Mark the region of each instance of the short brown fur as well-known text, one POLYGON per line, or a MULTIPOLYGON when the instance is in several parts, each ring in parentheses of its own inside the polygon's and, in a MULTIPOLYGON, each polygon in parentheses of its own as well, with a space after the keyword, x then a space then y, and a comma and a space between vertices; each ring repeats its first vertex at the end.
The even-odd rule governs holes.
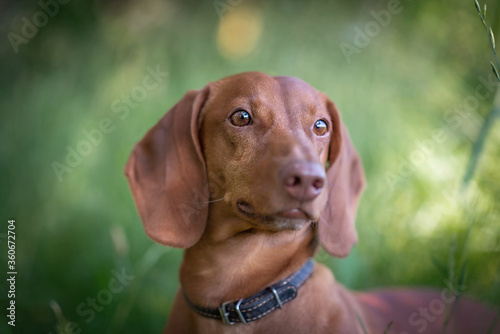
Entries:
MULTIPOLYGON (((362 324, 368 334, 382 334, 391 320, 393 324, 389 333, 442 333, 443 314, 423 324, 410 319, 412 313, 440 298, 451 300, 452 296, 421 290, 387 290, 366 294, 352 293, 341 286, 325 266, 317 264, 312 275, 300 290, 297 298, 271 314, 247 325, 240 324, 228 326, 219 321, 199 316, 188 307, 182 292, 194 303, 200 306, 217 308, 223 302, 246 298, 283 279, 295 271, 316 252, 320 244, 330 255, 345 257, 357 240, 354 223, 358 200, 364 187, 364 177, 361 163, 335 106, 327 97, 299 79, 288 77, 271 77, 263 73, 251 72, 228 77, 208 85, 201 90, 188 92, 136 146, 125 169, 137 207, 147 233, 152 239, 168 246, 186 248, 180 271, 181 290, 177 294, 165 333, 363 333, 362 324), (307 200, 291 196, 283 186, 283 169, 296 162, 325 168, 326 182, 317 196, 307 200), (230 114, 238 110, 246 110, 252 118, 252 125, 240 127, 231 124, 230 114), (328 124, 328 132, 324 135, 315 134, 312 127, 319 118, 328 124), (298 210, 303 218, 289 218, 285 213, 298 210)), ((495 314, 477 303, 463 299, 455 309, 447 333, 485 333, 495 314)))

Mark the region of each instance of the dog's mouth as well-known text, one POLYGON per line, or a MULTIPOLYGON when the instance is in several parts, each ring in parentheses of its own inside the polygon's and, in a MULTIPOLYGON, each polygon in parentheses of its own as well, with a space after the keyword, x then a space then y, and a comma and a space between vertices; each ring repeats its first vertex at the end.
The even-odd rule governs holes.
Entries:
POLYGON ((299 208, 283 211, 278 213, 277 216, 285 218, 293 219, 297 219, 312 220, 312 218, 303 210, 299 208))
POLYGON ((313 221, 315 220, 310 213, 300 207, 286 210, 280 211, 275 214, 267 215, 261 215, 256 212, 253 206, 249 203, 240 199, 237 201, 236 205, 239 213, 253 220, 257 220, 264 223, 271 223, 279 220, 292 221, 300 222, 298 221, 313 221))

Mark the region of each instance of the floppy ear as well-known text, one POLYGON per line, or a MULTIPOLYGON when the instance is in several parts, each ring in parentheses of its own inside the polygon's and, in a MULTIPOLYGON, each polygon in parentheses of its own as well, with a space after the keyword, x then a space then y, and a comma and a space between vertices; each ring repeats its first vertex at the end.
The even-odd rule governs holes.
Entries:
POLYGON ((190 91, 153 127, 135 147, 125 167, 125 171, 135 203, 147 235, 155 241, 168 246, 182 248, 188 248, 197 242, 204 231, 208 212, 208 186, 205 163, 202 153, 198 136, 200 112, 208 96, 209 86, 200 91, 190 91))
POLYGON ((340 114, 334 104, 326 97, 327 108, 331 116, 333 123, 332 136, 330 144, 329 159, 329 166, 326 172, 328 195, 328 201, 319 221, 319 234, 320 242, 323 247, 330 255, 338 257, 344 257, 348 255, 352 246, 357 243, 357 234, 355 228, 355 219, 358 201, 361 194, 364 188, 365 180, 360 158, 351 141, 347 130, 341 122, 340 114))

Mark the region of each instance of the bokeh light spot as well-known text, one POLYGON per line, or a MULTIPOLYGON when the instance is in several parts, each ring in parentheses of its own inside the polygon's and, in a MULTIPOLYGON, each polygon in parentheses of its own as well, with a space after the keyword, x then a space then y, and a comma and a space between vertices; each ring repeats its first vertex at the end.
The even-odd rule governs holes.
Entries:
POLYGON ((225 14, 223 18, 220 22, 217 34, 217 44, 219 52, 224 58, 233 60, 240 59, 250 54, 257 46, 261 36, 263 23, 261 12, 253 8, 243 7, 238 7, 225 14))

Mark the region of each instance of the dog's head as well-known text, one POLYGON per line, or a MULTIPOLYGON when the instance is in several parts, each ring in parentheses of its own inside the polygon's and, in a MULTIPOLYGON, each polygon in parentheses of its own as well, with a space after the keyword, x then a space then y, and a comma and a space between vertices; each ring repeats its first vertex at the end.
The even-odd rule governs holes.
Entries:
POLYGON ((242 222, 253 228, 271 231, 299 229, 312 222, 318 222, 321 245, 331 254, 340 257, 346 256, 357 239, 354 224, 357 203, 364 185, 364 177, 360 161, 335 106, 326 96, 299 79, 288 77, 271 77, 261 73, 251 72, 228 77, 208 85, 200 91, 190 91, 146 135, 135 147, 125 169, 136 204, 147 234, 156 241, 169 246, 187 248, 196 243, 204 232, 209 213, 217 207, 216 215, 242 222))

